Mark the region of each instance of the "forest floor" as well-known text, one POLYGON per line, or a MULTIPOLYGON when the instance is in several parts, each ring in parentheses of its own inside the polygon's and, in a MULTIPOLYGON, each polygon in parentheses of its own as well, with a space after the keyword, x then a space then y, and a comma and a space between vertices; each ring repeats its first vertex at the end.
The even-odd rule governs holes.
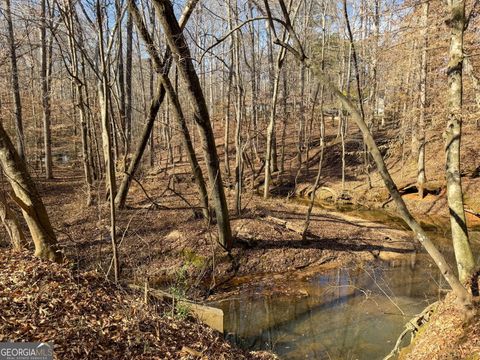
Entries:
MULTIPOLYGON (((307 208, 308 188, 315 180, 320 150, 312 139, 308 162, 299 173, 294 138, 285 141, 285 172, 281 175, 273 174, 272 198, 266 200, 261 197, 263 173, 257 161, 255 172, 259 175, 252 181, 252 170, 246 166, 245 187, 240 216, 234 213, 234 192, 231 178, 224 177, 234 236, 237 242, 230 256, 216 247, 216 226, 198 218, 193 208, 199 204, 188 164, 177 157, 175 165, 165 166, 164 159, 151 169, 146 164, 131 188, 126 209, 118 212, 117 239, 119 243, 122 277, 141 284, 147 281, 153 286, 168 287, 181 278, 188 277, 188 294, 198 299, 240 290, 243 286, 265 284, 264 290, 282 291, 282 277, 307 272, 363 263, 377 258, 389 260, 415 250, 417 246, 413 238, 399 220, 395 223, 346 215, 336 210, 346 206, 355 209, 379 209, 387 214, 395 215, 395 209, 377 173, 371 168, 371 189, 368 185, 363 169, 363 149, 358 131, 352 125, 345 145, 346 151, 345 184, 341 180, 341 145, 336 134, 336 124, 327 123, 327 134, 322 166, 321 186, 316 198, 323 207, 315 207, 307 238, 302 242, 301 233, 307 208)), ((41 191, 64 250, 79 269, 107 271, 110 261, 108 208, 102 191, 97 192, 95 206, 87 208, 84 203, 85 195, 79 163, 56 169, 56 179, 47 182, 39 179, 41 191)), ((395 126, 374 131, 397 186, 405 192, 404 199, 415 216, 426 224, 442 225, 448 230, 448 207, 446 202, 441 129, 432 129, 427 133, 426 156, 427 195, 420 200, 414 186, 416 169, 408 143, 404 149, 395 139, 395 126)), ((477 155, 480 147, 476 139, 477 129, 467 124, 464 128, 462 155, 463 182, 467 212, 467 222, 470 227, 480 226, 480 218, 472 213, 480 213, 480 160, 477 155)), ((221 126, 217 126, 217 147, 223 166, 225 158, 221 126)), ((265 140, 259 137, 259 149, 265 140)))
POLYGON ((275 359, 274 355, 262 352, 246 352, 232 347, 219 333, 200 323, 192 317, 182 317, 172 311, 172 304, 160 301, 150 301, 146 305, 142 296, 116 286, 100 277, 97 272, 73 272, 65 266, 37 259, 29 252, 1 251, 0 259, 0 342, 13 341, 46 342, 53 343, 53 351, 56 359, 157 359, 161 360, 174 359, 243 359, 248 360, 275 359))
MULTIPOLYGON (((143 285, 146 281, 153 287, 169 288, 181 282, 189 296, 199 299, 228 296, 231 291, 240 291, 249 287, 258 287, 265 291, 289 292, 282 285, 286 277, 301 276, 349 265, 358 266, 378 258, 389 261, 401 258, 417 249, 410 234, 394 225, 390 226, 318 208, 314 209, 307 239, 302 240, 302 232, 307 206, 301 202, 277 197, 266 200, 257 195, 246 195, 244 199, 245 208, 240 216, 231 215, 231 225, 235 240, 235 245, 230 255, 216 246, 216 225, 197 218, 193 208, 196 204, 196 191, 192 188, 185 164, 177 164, 175 170, 175 184, 160 178, 155 172, 142 175, 141 186, 132 186, 127 209, 118 212, 117 238, 119 246, 122 279, 143 285)), ((111 249, 109 237, 108 206, 101 201, 96 207, 87 208, 82 202, 84 196, 81 176, 66 168, 64 175, 57 171, 57 178, 52 181, 41 181, 41 190, 63 249, 76 268, 83 270, 95 270, 106 274, 111 260, 111 249)), ((227 189, 228 201, 233 209, 234 192, 227 189)))
MULTIPOLYGON (((150 169, 146 164, 132 185, 126 209, 118 212, 117 237, 120 261, 120 278, 122 282, 168 289, 181 289, 183 295, 198 300, 214 300, 252 289, 266 293, 289 293, 285 279, 307 277, 333 268, 361 266, 366 263, 379 259, 395 264, 419 248, 412 236, 399 222, 389 222, 347 215, 335 210, 344 207, 379 209, 386 213, 394 213, 394 208, 378 175, 372 169, 371 176, 372 188, 368 187, 362 164, 363 156, 358 133, 352 130, 346 145, 347 155, 344 187, 341 181, 341 145, 331 127, 324 153, 321 186, 317 199, 324 207, 314 207, 307 239, 303 240, 301 235, 307 207, 305 202, 307 185, 313 183, 317 168, 320 150, 312 145, 307 171, 297 172, 296 147, 293 141, 286 144, 285 174, 273 174, 272 197, 267 200, 260 196, 262 173, 253 181, 246 181, 246 190, 242 198, 243 209, 240 215, 234 214, 234 192, 228 178, 224 179, 230 211, 235 245, 230 255, 216 247, 216 226, 198 218, 194 208, 199 204, 187 163, 178 159, 174 166, 157 165, 150 169)), ((95 193, 95 205, 87 208, 80 163, 75 162, 55 167, 55 180, 46 181, 38 178, 38 184, 63 250, 68 257, 73 276, 93 272, 102 278, 107 274, 111 261, 108 206, 102 190, 95 193)), ((415 165, 409 151, 405 150, 403 163, 401 145, 394 142, 382 147, 388 165, 399 188, 406 188, 404 198, 416 217, 428 224, 448 224, 443 167, 443 140, 433 129, 427 136, 427 197, 420 199, 411 185, 415 183, 415 165)), ((476 129, 466 126, 463 144, 463 181, 469 226, 479 226, 480 222, 473 212, 480 212, 479 145, 476 139, 476 129)), ((391 138, 391 128, 376 132, 378 143, 385 145, 383 139, 391 138)), ((220 137, 217 146, 223 163, 223 145, 220 137)), ((246 180, 253 174, 247 170, 246 180)), ((18 256, 27 260, 27 254, 18 256)), ((220 348, 225 345, 218 339, 220 348)))

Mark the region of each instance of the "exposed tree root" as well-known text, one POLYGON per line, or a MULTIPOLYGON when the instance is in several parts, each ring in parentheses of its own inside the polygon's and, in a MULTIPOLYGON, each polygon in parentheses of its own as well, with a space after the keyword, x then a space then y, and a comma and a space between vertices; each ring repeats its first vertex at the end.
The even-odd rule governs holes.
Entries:
POLYGON ((411 337, 410 344, 413 340, 413 339, 420 328, 422 326, 428 322, 432 313, 433 313, 435 309, 439 302, 434 302, 425 308, 422 312, 411 319, 405 324, 405 330, 401 333, 396 342, 395 346, 392 350, 383 360, 388 360, 393 358, 400 352, 402 342, 405 336, 410 333, 411 337))

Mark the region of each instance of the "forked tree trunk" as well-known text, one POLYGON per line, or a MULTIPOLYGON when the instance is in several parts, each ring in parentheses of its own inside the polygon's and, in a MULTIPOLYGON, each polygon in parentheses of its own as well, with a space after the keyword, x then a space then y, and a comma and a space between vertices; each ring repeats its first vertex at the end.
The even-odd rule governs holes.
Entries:
POLYGON ((475 263, 470 245, 464 209, 460 167, 460 148, 462 121, 462 79, 463 57, 463 36, 465 24, 465 2, 461 0, 449 0, 450 19, 448 23, 450 28, 450 42, 449 61, 447 70, 449 90, 448 105, 449 111, 445 136, 447 195, 450 217, 453 245, 460 279, 461 283, 467 283, 475 270, 475 263))
POLYGON ((186 90, 194 109, 194 118, 198 126, 203 145, 205 159, 209 177, 218 228, 219 242, 225 249, 230 250, 233 244, 227 204, 225 196, 217 151, 208 111, 203 92, 196 72, 193 64, 189 49, 181 29, 176 19, 171 2, 168 0, 154 0, 154 4, 164 31, 166 39, 171 50, 174 55, 178 69, 186 85, 186 90))
POLYGON ((278 101, 279 84, 280 78, 280 73, 283 63, 285 51, 281 49, 278 55, 277 59, 276 68, 274 74, 274 80, 273 87, 271 108, 269 122, 267 128, 267 135, 265 157, 265 166, 264 195, 265 199, 269 197, 270 193, 270 187, 272 168, 273 157, 276 156, 273 150, 275 146, 275 127, 276 109, 278 101))
MULTIPOLYGON (((272 172, 278 169, 277 163, 276 142, 275 128, 276 126, 276 111, 278 103, 279 89, 279 84, 281 76, 281 70, 284 64, 286 52, 285 48, 281 48, 277 55, 274 70, 273 65, 269 76, 273 80, 271 88, 271 100, 272 98, 270 116, 267 128, 267 133, 265 157, 265 168, 264 193, 263 195, 265 199, 269 197, 271 177, 272 172)), ((282 41, 288 41, 289 33, 285 30, 282 35, 282 41)), ((293 11, 295 17, 302 2, 299 2, 293 11)), ((272 25, 269 23, 268 29, 270 34, 272 31, 272 25)), ((269 56, 269 61, 273 61, 273 56, 269 56)))
POLYGON ((14 193, 12 195, 14 200, 21 208, 33 240, 35 247, 35 255, 41 258, 61 262, 63 258, 62 254, 58 249, 57 240, 44 205, 34 183, 27 170, 24 161, 20 158, 3 126, 0 123, 0 162, 14 193))

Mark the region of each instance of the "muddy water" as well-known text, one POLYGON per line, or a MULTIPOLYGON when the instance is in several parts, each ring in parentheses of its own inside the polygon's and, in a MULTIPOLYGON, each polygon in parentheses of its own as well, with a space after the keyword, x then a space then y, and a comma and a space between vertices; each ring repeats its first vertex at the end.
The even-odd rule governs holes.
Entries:
MULTIPOLYGON (((263 296, 261 289, 252 290, 252 294, 244 294, 238 298, 226 299, 215 304, 224 310, 225 316, 224 325, 227 336, 231 341, 248 350, 271 350, 284 359, 363 359, 367 360, 382 359, 392 348, 405 323, 429 304, 441 297, 447 287, 440 274, 426 254, 410 254, 394 267, 382 262, 375 263, 361 269, 339 269, 301 281, 295 281, 288 285, 294 290, 290 296, 263 296)), ((453 254, 443 226, 429 226, 429 233, 448 258, 453 259, 453 254)), ((357 211, 355 215, 371 220, 379 219, 379 214, 357 211)), ((396 222, 397 226, 402 226, 401 221, 397 222, 386 214, 382 214, 380 221, 396 222)), ((479 232, 472 232, 473 242, 478 251, 479 232)))

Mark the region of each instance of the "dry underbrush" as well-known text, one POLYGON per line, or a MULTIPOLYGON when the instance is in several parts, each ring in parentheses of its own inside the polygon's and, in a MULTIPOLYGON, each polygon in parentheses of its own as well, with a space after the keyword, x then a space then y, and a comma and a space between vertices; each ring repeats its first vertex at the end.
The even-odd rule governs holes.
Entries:
POLYGON ((68 267, 39 260, 27 252, 16 253, 3 249, 0 253, 0 342, 11 341, 26 341, 53 342, 55 357, 61 359, 272 359, 272 355, 246 352, 233 348, 218 333, 192 319, 182 319, 166 315, 169 305, 164 304, 146 305, 134 295, 100 278, 93 272, 81 274, 72 272, 68 267))

